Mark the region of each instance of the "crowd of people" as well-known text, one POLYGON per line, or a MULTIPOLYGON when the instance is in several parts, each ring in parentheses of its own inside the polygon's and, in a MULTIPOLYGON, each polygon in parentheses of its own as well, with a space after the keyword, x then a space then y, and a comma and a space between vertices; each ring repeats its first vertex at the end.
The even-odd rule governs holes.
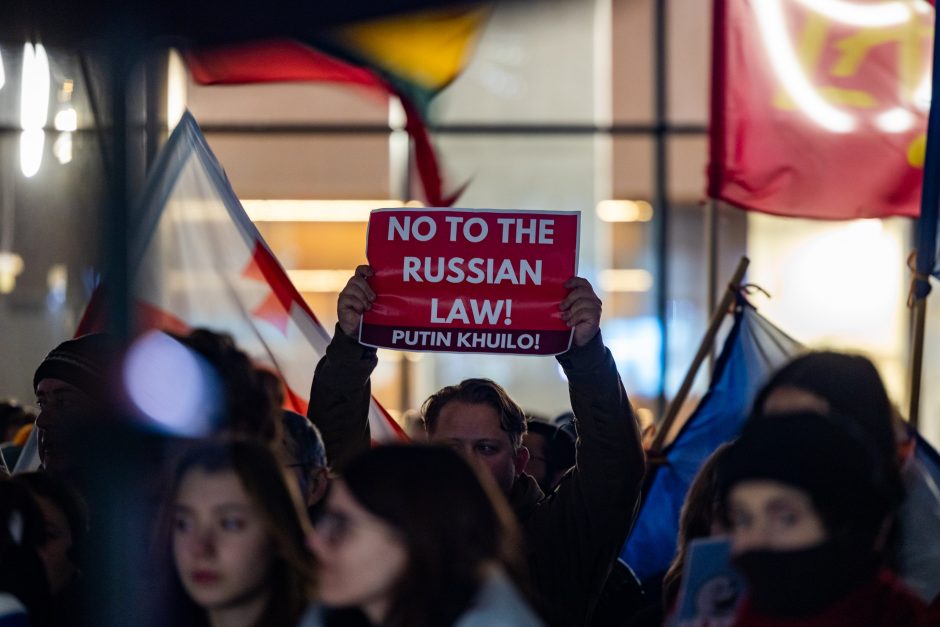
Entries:
POLYGON ((361 317, 374 301, 369 266, 360 266, 339 296, 334 337, 313 372, 307 416, 283 409, 284 391, 277 376, 254 365, 229 336, 204 329, 165 337, 197 358, 212 375, 216 391, 202 407, 204 429, 197 434, 162 431, 140 420, 121 385, 121 349, 106 333, 85 336, 59 344, 40 362, 33 377, 39 415, 10 402, 0 410, 2 473, 0 484, 0 627, 117 624, 319 627, 345 626, 422 627, 669 625, 839 626, 940 625, 940 490, 914 454, 912 432, 894 410, 875 367, 865 357, 831 352, 807 353, 783 367, 762 387, 740 438, 721 446, 704 462, 684 501, 674 562, 655 582, 639 581, 618 557, 640 504, 647 465, 638 421, 600 329, 602 303, 586 279, 571 279, 559 313, 572 329, 572 348, 557 357, 569 385, 571 409, 554 421, 529 416, 497 382, 481 377, 443 387, 423 402, 409 443, 375 444, 369 428, 370 377, 377 364, 376 351, 355 339, 361 317), (692 622, 680 615, 696 545, 707 538, 725 539, 746 590, 724 615, 692 622))

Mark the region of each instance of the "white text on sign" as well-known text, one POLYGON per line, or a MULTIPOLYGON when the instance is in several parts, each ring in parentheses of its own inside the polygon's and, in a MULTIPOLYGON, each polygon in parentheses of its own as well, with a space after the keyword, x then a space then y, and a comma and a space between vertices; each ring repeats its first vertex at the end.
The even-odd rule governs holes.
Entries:
MULTIPOLYGON (((495 221, 500 226, 499 233, 501 243, 554 245, 554 219, 538 218, 500 218, 495 221)), ((428 216, 420 216, 413 220, 411 215, 389 217, 387 240, 415 241, 426 242, 437 236, 438 225, 436 221, 428 216)), ((452 243, 462 239, 471 243, 483 242, 489 235, 489 227, 486 221, 479 217, 467 219, 461 216, 447 216, 443 219, 448 223, 448 238, 452 243)))

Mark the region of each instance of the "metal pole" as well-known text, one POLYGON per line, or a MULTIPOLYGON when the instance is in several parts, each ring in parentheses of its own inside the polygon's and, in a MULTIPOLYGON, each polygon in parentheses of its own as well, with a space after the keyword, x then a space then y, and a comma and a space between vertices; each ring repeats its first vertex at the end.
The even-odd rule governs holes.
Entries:
POLYGON ((149 170, 165 140, 167 135, 166 131, 167 123, 165 116, 167 108, 167 91, 169 52, 164 50, 150 54, 145 64, 145 167, 149 170))
POLYGON ((128 175, 128 116, 127 105, 129 94, 129 64, 124 47, 116 44, 111 48, 108 60, 111 92, 112 140, 110 165, 112 169, 109 179, 109 196, 105 218, 105 261, 109 307, 109 330, 122 342, 130 336, 129 303, 130 294, 128 266, 128 200, 129 196, 128 175))
POLYGON ((654 76, 655 80, 654 99, 654 126, 655 130, 654 145, 655 178, 653 200, 655 211, 656 274, 658 279, 656 302, 656 313, 661 325, 662 335, 659 359, 659 373, 660 383, 657 404, 657 413, 661 414, 666 405, 666 377, 668 362, 668 257, 668 243, 669 221, 668 201, 667 106, 667 0, 654 1, 654 76))
POLYGON ((677 394, 673 399, 658 429, 651 447, 653 452, 660 452, 684 402, 687 398, 701 364, 705 360, 713 345, 724 318, 734 301, 739 286, 746 272, 749 262, 748 257, 742 257, 730 281, 722 299, 712 313, 708 327, 697 352, 677 394))
MULTIPOLYGON (((389 152, 390 196, 405 202, 412 198, 412 173, 411 166, 414 148, 411 138, 405 131, 405 113, 398 97, 390 97, 389 102, 389 152)), ((413 407, 414 365, 405 353, 399 353, 400 358, 398 363, 399 381, 399 395, 400 409, 402 413, 413 407)))

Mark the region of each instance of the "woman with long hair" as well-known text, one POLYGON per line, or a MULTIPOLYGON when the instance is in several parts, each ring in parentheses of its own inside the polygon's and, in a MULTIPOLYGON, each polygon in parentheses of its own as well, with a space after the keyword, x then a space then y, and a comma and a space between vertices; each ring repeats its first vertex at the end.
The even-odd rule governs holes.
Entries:
POLYGON ((12 478, 13 482, 25 487, 32 495, 42 515, 45 532, 38 553, 44 566, 52 597, 48 607, 51 626, 75 625, 76 616, 84 616, 79 564, 82 546, 88 531, 88 513, 82 497, 65 483, 46 472, 30 472, 16 475, 12 478))
POLYGON ((213 627, 294 627, 309 602, 314 574, 313 558, 304 545, 307 524, 298 497, 292 490, 273 454, 263 444, 246 441, 201 443, 184 453, 175 470, 167 497, 160 538, 161 552, 172 560, 168 568, 164 568, 165 582, 158 619, 163 624, 186 625, 209 625, 213 627))
POLYGON ((722 534, 726 531, 717 499, 721 474, 721 465, 731 445, 726 443, 719 446, 704 462, 692 482, 680 512, 676 554, 663 579, 663 593, 664 611, 668 613, 674 611, 690 546, 694 540, 722 534))
POLYGON ((442 627, 476 625, 512 625, 523 627, 542 625, 517 590, 521 569, 519 531, 507 504, 489 474, 477 472, 454 451, 441 447, 397 445, 377 448, 352 461, 331 487, 325 511, 308 540, 320 563, 318 597, 330 609, 309 624, 349 624, 354 613, 373 625, 385 627, 442 627))

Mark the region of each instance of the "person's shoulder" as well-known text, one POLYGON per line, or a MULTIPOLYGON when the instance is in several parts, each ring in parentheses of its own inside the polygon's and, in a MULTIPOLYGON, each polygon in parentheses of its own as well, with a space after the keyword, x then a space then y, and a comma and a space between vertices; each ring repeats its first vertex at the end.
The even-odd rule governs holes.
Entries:
POLYGON ((508 496, 508 500, 511 508, 522 525, 534 512, 540 503, 545 497, 534 478, 530 475, 522 473, 515 480, 508 496))
POLYGON ((325 627, 326 623, 324 614, 323 607, 317 603, 313 603, 307 608, 296 627, 325 627))
POLYGON ((492 569, 487 575, 471 606, 455 623, 453 627, 545 627, 543 623, 529 606, 506 574, 501 569, 492 569))
POLYGON ((880 597, 881 615, 890 622, 884 623, 900 626, 915 626, 926 625, 927 605, 911 592, 895 574, 885 568, 878 575, 874 584, 877 591, 866 591, 866 595, 870 594, 874 597, 880 597))
POLYGON ((14 595, 6 592, 0 592, 0 627, 29 627, 30 625, 26 608, 14 595))

